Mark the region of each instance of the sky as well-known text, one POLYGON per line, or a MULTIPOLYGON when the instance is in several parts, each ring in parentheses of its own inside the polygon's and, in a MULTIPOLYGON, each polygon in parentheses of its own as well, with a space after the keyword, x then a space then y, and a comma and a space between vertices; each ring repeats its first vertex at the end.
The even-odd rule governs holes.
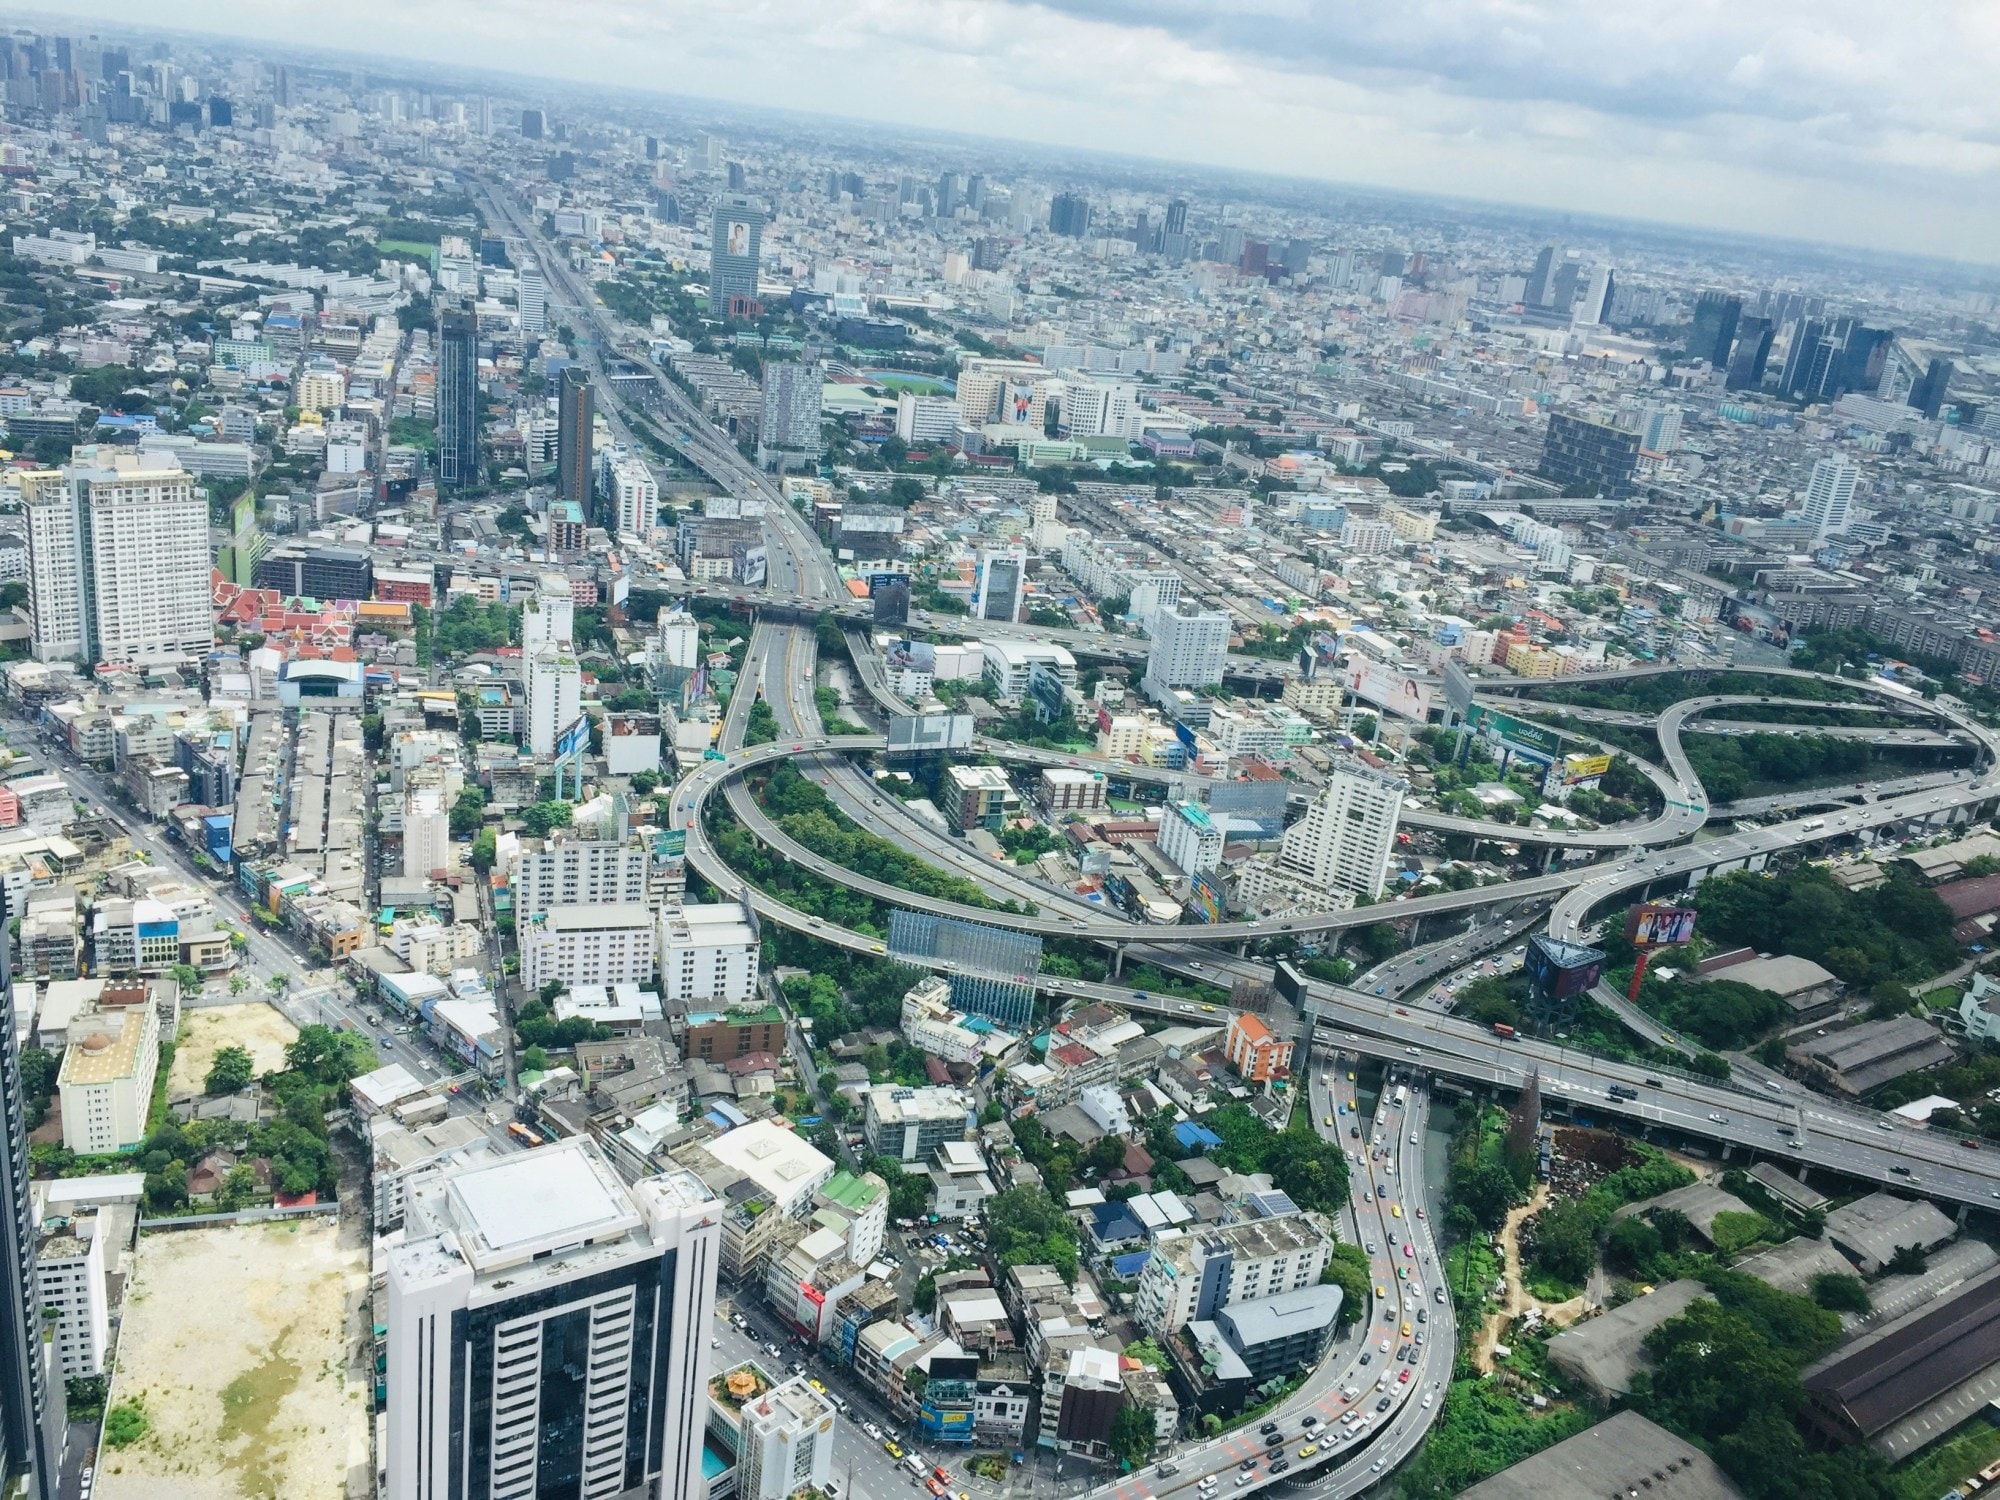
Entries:
POLYGON ((2000 263, 2000 6, 1984 0, 1334 0, 588 0, 179 0, 74 0, 70 15, 119 22, 374 53, 1088 149, 1437 194, 2000 263))

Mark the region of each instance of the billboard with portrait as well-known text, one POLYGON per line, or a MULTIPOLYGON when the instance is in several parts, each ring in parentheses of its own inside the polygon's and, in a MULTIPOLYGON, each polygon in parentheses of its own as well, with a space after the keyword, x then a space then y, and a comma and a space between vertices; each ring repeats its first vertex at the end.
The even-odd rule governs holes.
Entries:
POLYGON ((1605 955, 1601 950, 1537 935, 1529 940, 1523 966, 1535 991, 1546 998, 1566 999, 1588 992, 1599 980, 1605 955))
POLYGON ((751 225, 747 221, 732 220, 727 223, 726 236, 726 254, 735 257, 747 257, 750 252, 751 225))
POLYGON ((1429 687, 1412 676, 1372 662, 1351 661, 1343 671, 1343 680, 1350 696, 1370 703, 1386 711, 1423 724, 1429 717, 1431 702, 1429 687))
POLYGON ((1663 904, 1645 903, 1630 907, 1625 928, 1626 939, 1636 945, 1650 947, 1685 944, 1692 940, 1697 912, 1693 909, 1663 904))
POLYGON ((1006 388, 1001 413, 1002 422, 1012 425, 1025 425, 1029 423, 1033 400, 1033 386, 1021 383, 1009 383, 1006 388))

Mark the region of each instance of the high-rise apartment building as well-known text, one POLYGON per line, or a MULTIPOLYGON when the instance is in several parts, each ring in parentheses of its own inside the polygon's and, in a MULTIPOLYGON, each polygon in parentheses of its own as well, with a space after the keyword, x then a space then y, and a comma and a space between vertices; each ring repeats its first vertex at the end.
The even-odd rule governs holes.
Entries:
POLYGON ((524 668, 527 721, 523 732, 530 752, 537 756, 553 756, 557 739, 581 714, 580 666, 567 644, 548 644, 527 654, 524 668))
POLYGON ((783 467, 816 461, 822 450, 821 424, 823 368, 817 360, 767 362, 762 369, 762 400, 758 442, 758 462, 763 467, 783 467))
POLYGON ((1829 456, 1816 463, 1809 482, 1803 509, 1803 519, 1813 526, 1815 539, 1843 534, 1849 529, 1850 507, 1859 477, 1859 470, 1854 464, 1835 456, 1829 456))
POLYGON ((557 906, 627 904, 649 905, 648 879, 650 856, 642 846, 615 841, 566 837, 560 831, 538 849, 522 851, 515 859, 509 881, 517 922, 524 925, 557 906))
POLYGON ((479 447, 480 395, 478 385, 478 345, 476 316, 469 307, 447 308, 440 318, 436 397, 439 483, 448 489, 475 485, 480 478, 479 447))
POLYGON ((802 1374, 749 1400, 741 1408, 735 1492, 745 1500, 781 1500, 807 1487, 823 1493, 833 1473, 833 1433, 836 1413, 829 1401, 802 1374))
POLYGON ((761 261, 761 233, 766 214, 761 203, 734 193, 717 199, 711 219, 709 301, 711 312, 718 316, 728 315, 733 304, 756 302, 761 261))
POLYGON ((34 655, 41 660, 158 664, 204 657, 213 645, 213 609, 208 582, 212 564, 206 503, 186 471, 153 467, 136 455, 106 448, 81 450, 70 468, 23 475, 20 482, 27 527, 34 655))
POLYGON ((1608 320, 1616 290, 1614 273, 1609 266, 1599 265, 1593 271, 1582 300, 1574 312, 1572 322, 1578 326, 1594 326, 1603 324, 1608 320))
POLYGON ((513 1500, 559 1495, 585 1500, 700 1494, 720 1207, 697 1176, 679 1167, 625 1186, 591 1140, 576 1137, 528 1154, 449 1160, 408 1183, 403 1243, 388 1253, 386 1496, 391 1500, 436 1500, 461 1495, 513 1500))
POLYGON ((1077 193, 1066 192, 1055 195, 1051 201, 1048 226, 1053 234, 1083 239, 1089 232, 1092 210, 1088 199, 1077 193))
POLYGON ((1175 688, 1206 688, 1221 682, 1226 661, 1230 627, 1229 618, 1221 612, 1203 610, 1189 602, 1180 602, 1153 615, 1146 667, 1142 682, 1143 690, 1156 700, 1175 688))
POLYGON ((1408 784, 1399 778, 1352 762, 1336 762, 1322 789, 1300 820, 1285 831, 1276 863, 1279 870, 1321 890, 1382 895, 1395 842, 1396 823, 1408 784))
POLYGON ((1609 424, 1558 412, 1551 415, 1539 470, 1544 478, 1568 488, 1574 487, 1610 498, 1628 498, 1634 491, 1633 479, 1639 446, 1639 434, 1609 424))
POLYGON ((565 366, 561 372, 558 387, 558 446, 557 469, 558 498, 576 505, 587 515, 591 512, 592 446, 594 423, 594 394, 587 372, 576 366, 565 366))
POLYGON ((1014 622, 1019 620, 1024 602, 1027 553, 1025 547, 981 547, 978 556, 977 576, 970 617, 980 620, 1014 622))

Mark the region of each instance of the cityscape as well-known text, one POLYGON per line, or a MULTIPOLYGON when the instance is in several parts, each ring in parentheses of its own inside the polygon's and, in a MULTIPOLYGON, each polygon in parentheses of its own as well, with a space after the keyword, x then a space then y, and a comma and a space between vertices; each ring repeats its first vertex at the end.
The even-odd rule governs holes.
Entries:
MULTIPOLYGON (((19 16, 0 42, 0 1349, 0 1500, 1350 1500, 1965 1500, 2000 1477, 2000 286, 1972 168, 1944 136, 1966 61, 1901 118, 1933 146, 1905 172, 1857 102, 1843 181, 1813 175, 1839 133, 1786 101, 1812 69, 1728 72, 1741 130, 1703 199, 1682 174, 1713 122, 1689 81, 1584 66, 1596 32, 1524 56, 1479 17, 1447 59, 1385 21, 977 2, 918 20, 879 6, 865 57, 826 20, 768 7, 769 76, 741 71, 743 37, 656 71, 676 7, 617 42, 591 7, 495 72, 518 15, 444 57, 447 6, 379 17, 381 56, 289 41, 269 6, 227 36, 19 16), (1359 120, 1426 68, 1447 108, 1403 141, 1245 143, 1279 114, 1359 120), (1501 167, 1488 131, 1500 99, 1561 100, 1607 131, 1501 167), (1028 122, 950 102, 983 52, 998 100, 1059 93, 1098 44, 1103 88, 1028 122), (1651 109, 1657 196, 1635 200, 1603 164, 1651 109), (1048 76, 1001 82, 1039 36, 1048 76), (1183 116, 1135 68, 1185 83, 1183 116)), ((1663 20, 1662 69, 1702 39, 1663 20)), ((1915 63, 1900 35, 1856 79, 1915 63)))

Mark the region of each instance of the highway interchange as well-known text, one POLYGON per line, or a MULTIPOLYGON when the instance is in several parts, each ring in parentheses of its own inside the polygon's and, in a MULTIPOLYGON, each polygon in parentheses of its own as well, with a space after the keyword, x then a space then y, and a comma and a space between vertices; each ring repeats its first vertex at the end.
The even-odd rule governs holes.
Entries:
MULTIPOLYGON (((836 927, 749 887, 719 860, 703 826, 706 801, 719 789, 749 831, 802 868, 891 904, 1045 935, 1087 938, 1209 980, 1271 976, 1245 954, 1260 939, 1318 935, 1385 919, 1466 913, 1507 902, 1513 911, 1485 942, 1518 936, 1549 901, 1552 934, 1587 939, 1596 912, 1727 868, 1758 868, 1775 855, 1889 827, 1933 828, 1988 812, 2000 797, 2000 735, 1933 704, 1922 708, 1979 747, 1975 769, 1910 778, 1834 815, 1800 818, 1687 844, 1714 815, 1680 741, 1686 721, 1716 709, 1777 700, 1724 694, 1683 700, 1655 721, 1665 770, 1649 768, 1668 805, 1647 825, 1535 839, 1531 830, 1428 815, 1426 825, 1504 839, 1609 851, 1600 863, 1479 889, 1414 898, 1385 907, 1188 927, 1140 927, 989 862, 884 802, 852 757, 881 749, 880 736, 825 736, 812 695, 817 643, 810 627, 758 620, 720 742, 724 760, 703 762, 674 789, 674 822, 687 830, 689 865, 724 892, 748 899, 761 917, 860 952, 883 953, 881 939, 836 927), (793 758, 853 820, 1034 909, 1024 916, 920 897, 834 867, 784 836, 748 795, 744 772, 793 758), (775 743, 744 748, 749 706, 761 689, 779 728, 775 743)), ((1760 1152, 1852 1178, 1908 1186, 1963 1203, 2000 1200, 2000 1153, 1973 1153, 1941 1134, 1889 1125, 1873 1112, 1764 1083, 1718 1082, 1662 1068, 1616 1064, 1533 1038, 1505 1038, 1427 1009, 1396 1004, 1402 990, 1449 974, 1476 939, 1465 933, 1369 976, 1378 992, 1313 984, 1308 1099, 1316 1129, 1337 1140, 1343 1116, 1327 1090, 1342 1057, 1377 1057, 1386 1067, 1515 1089, 1536 1073, 1547 1100, 1581 1114, 1619 1114, 1646 1128, 1760 1152), (1636 1090, 1635 1102, 1610 1098, 1613 1082, 1636 1090)), ((1315 1467, 1310 1494, 1357 1495, 1416 1449, 1438 1408, 1431 1400, 1451 1371, 1451 1307, 1434 1303, 1418 1366, 1369 1439, 1338 1443, 1298 1460, 1308 1413, 1325 1422, 1343 1412, 1362 1349, 1344 1339, 1279 1413, 1295 1487, 1315 1467)), ((768 588, 723 590, 753 606, 763 597, 856 616, 822 547, 774 489, 664 376, 656 374, 646 399, 680 425, 680 450, 720 485, 767 500, 768 588)), ((1104 1500, 1199 1494, 1204 1476, 1231 1492, 1271 1482, 1270 1463, 1241 1467, 1265 1446, 1242 1430, 1214 1442, 1183 1446, 1166 1461, 1093 1491, 1104 1500)), ((1426 1094, 1417 1088, 1389 1137, 1402 1204, 1428 1207, 1424 1219, 1392 1221, 1417 1239, 1407 1263, 1433 1297, 1441 1284, 1422 1164, 1426 1094)), ((552 279, 599 334, 587 354, 595 376, 610 389, 601 351, 623 345, 600 303, 498 193, 491 200, 520 237, 537 243, 552 279)), ((1187 1019, 1216 1014, 1215 1005, 1108 985, 1043 981, 1043 988, 1115 997, 1137 1009, 1187 1019)), ((1385 1224, 1365 1160, 1353 1175, 1348 1228, 1360 1238, 1385 1224)), ((1422 1305, 1399 1278, 1395 1296, 1383 1296, 1362 1324, 1374 1334, 1422 1305)), ((889 712, 906 711, 859 651, 856 676, 889 712)), ((1908 698, 1885 686, 1847 683, 1905 712, 1908 698)), ((1628 680, 1675 668, 1645 668, 1596 676, 1591 681, 1628 680)), ((1073 649, 1132 653, 1101 639, 1075 641, 1073 649)), ((1244 661, 1233 666, 1277 679, 1284 667, 1244 661)), ((1829 792, 1773 802, 1776 807, 1812 806, 1829 792)), ((1083 634, 1025 630, 1034 639, 1083 634)), ((858 647, 859 618, 843 621, 858 647)), ((1532 706, 1501 698, 1512 713, 1532 706)))

